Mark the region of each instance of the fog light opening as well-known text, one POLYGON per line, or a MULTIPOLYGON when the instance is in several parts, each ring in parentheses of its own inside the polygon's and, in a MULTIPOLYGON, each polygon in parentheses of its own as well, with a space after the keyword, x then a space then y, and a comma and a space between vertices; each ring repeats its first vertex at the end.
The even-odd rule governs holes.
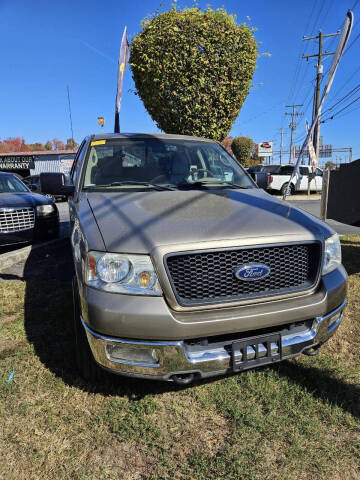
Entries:
POLYGON ((159 361, 156 349, 150 348, 135 348, 126 344, 108 344, 105 348, 107 358, 111 361, 130 364, 139 365, 158 366, 159 361))

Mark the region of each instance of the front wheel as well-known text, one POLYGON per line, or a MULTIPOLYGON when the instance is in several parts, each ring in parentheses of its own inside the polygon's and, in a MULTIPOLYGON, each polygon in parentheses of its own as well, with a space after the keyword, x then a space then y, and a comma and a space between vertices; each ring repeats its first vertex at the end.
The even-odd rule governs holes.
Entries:
POLYGON ((294 195, 295 193, 295 188, 293 184, 290 185, 290 188, 288 192, 287 191, 289 183, 285 183, 281 188, 281 194, 284 195, 285 195, 285 192, 288 195, 294 195))

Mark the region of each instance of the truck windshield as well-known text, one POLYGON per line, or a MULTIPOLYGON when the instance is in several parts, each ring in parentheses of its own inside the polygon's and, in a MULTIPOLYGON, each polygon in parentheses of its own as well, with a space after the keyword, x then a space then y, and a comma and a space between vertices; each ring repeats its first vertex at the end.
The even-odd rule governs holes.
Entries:
POLYGON ((165 189, 182 188, 186 186, 196 188, 201 186, 225 188, 231 185, 235 188, 256 188, 243 169, 220 145, 214 142, 186 140, 176 140, 153 137, 148 138, 132 138, 95 140, 91 143, 84 174, 83 189, 88 190, 117 189, 165 189))

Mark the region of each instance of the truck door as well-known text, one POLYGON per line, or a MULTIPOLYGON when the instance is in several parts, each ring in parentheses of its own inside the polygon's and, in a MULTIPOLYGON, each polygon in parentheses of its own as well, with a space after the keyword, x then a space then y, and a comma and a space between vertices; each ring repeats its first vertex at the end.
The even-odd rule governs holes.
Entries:
MULTIPOLYGON (((306 167, 304 167, 300 166, 299 169, 300 178, 299 185, 299 190, 303 191, 307 191, 308 187, 309 175, 309 169, 306 167)), ((310 187, 312 189, 313 189, 313 185, 311 182, 310 187)))
POLYGON ((312 188, 317 191, 322 191, 323 173, 323 172, 320 168, 316 168, 315 173, 315 177, 313 181, 312 182, 312 188))

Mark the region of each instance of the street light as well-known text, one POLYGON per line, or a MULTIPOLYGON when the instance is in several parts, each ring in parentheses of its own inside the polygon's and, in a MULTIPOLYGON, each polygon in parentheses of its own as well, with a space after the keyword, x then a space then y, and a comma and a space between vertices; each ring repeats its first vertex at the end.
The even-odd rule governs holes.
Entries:
POLYGON ((104 117, 97 117, 97 119, 99 126, 103 129, 105 121, 104 117))

